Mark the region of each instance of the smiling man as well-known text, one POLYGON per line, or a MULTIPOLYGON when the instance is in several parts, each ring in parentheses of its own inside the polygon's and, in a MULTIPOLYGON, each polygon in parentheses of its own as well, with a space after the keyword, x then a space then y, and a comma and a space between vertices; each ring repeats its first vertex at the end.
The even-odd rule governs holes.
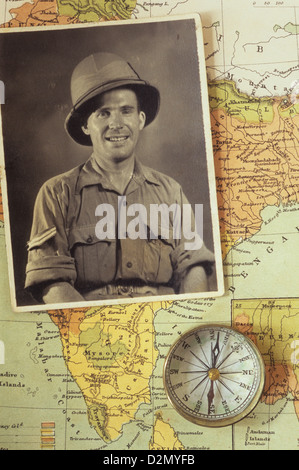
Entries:
POLYGON ((106 218, 110 208, 116 216, 106 221, 113 229, 110 233, 119 234, 120 214, 125 207, 141 207, 149 214, 152 207, 183 208, 188 202, 179 184, 171 178, 143 165, 136 152, 136 147, 144 128, 154 120, 159 110, 160 95, 158 90, 140 78, 131 65, 118 56, 108 53, 97 53, 86 58, 75 68, 71 80, 71 91, 73 107, 66 120, 66 131, 80 145, 91 146, 93 150, 89 159, 83 164, 46 182, 40 190, 36 200, 31 235, 28 245, 28 261, 26 271, 26 287, 38 301, 50 304, 131 297, 139 297, 209 291, 208 278, 214 263, 214 255, 201 243, 199 249, 186 250, 184 233, 176 238, 170 230, 165 236, 166 221, 173 228, 177 220, 169 210, 170 220, 161 219, 154 234, 147 220, 139 219, 138 225, 143 225, 143 236, 137 237, 127 232, 117 236, 98 236, 99 212, 106 210, 106 218))
POLYGON ((124 193, 127 184, 133 174, 135 162, 134 152, 138 141, 140 132, 144 127, 146 119, 145 113, 139 110, 139 105, 136 93, 132 89, 126 88, 119 88, 105 93, 99 97, 99 102, 95 105, 99 108, 89 116, 86 123, 83 127, 83 132, 89 136, 93 145, 94 157, 121 195, 124 193))

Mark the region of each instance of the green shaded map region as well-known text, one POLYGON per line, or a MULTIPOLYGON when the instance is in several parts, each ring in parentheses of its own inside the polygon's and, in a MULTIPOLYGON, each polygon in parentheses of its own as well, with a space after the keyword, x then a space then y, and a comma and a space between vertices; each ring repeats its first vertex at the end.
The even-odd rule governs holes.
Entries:
POLYGON ((32 0, 16 6, 9 0, 7 0, 6 7, 9 14, 6 21, 1 24, 0 27, 28 27, 41 26, 66 25, 76 23, 95 22, 113 20, 125 20, 130 18, 136 6, 136 0, 32 0), (13 8, 9 8, 12 4, 13 8))
POLYGON ((299 34, 299 25, 294 24, 291 22, 288 23, 282 27, 279 25, 275 25, 273 29, 276 33, 278 30, 282 30, 291 34, 299 34))
POLYGON ((76 17, 79 22, 95 22, 101 19, 113 19, 117 18, 122 19, 129 19, 136 5, 136 0, 57 0, 57 4, 60 16, 76 17))

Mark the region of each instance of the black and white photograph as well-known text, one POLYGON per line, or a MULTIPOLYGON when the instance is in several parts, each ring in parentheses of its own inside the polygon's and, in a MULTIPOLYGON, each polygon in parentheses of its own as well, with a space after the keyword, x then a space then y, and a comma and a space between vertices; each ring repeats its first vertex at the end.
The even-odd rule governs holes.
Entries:
POLYGON ((68 307, 149 301, 213 297, 223 295, 223 275, 203 40, 199 14, 187 16, 52 27, 2 30, 0 34, 0 75, 5 87, 5 103, 1 105, 3 174, 1 181, 12 305, 15 311, 37 311, 68 307))

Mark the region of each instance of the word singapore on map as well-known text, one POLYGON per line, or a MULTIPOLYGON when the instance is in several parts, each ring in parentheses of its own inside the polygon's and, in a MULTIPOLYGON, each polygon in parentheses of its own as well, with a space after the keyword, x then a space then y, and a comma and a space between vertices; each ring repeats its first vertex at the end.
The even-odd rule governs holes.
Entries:
POLYGON ((200 12, 203 21, 218 202, 226 290, 224 297, 176 302, 163 302, 49 312, 45 314, 13 314, 10 307, 2 216, 1 237, 1 329, 2 359, 0 367, 1 421, 1 447, 11 449, 31 448, 81 449, 174 450, 211 449, 297 449, 299 445, 299 299, 298 295, 299 189, 299 64, 298 51, 299 29, 299 6, 293 1, 251 1, 221 0, 174 2, 63 1, 6 1, 1 7, 1 25, 11 27, 61 24, 200 12), (245 420, 220 431, 186 423, 167 402, 162 380, 163 363, 170 347, 179 336, 192 327, 211 322, 231 324, 254 341, 265 362, 266 380, 261 402, 245 420))

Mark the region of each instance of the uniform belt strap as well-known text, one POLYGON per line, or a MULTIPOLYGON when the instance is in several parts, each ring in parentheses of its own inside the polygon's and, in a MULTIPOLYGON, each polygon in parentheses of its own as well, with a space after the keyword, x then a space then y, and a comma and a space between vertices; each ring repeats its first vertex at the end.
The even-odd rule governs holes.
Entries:
POLYGON ((169 295, 173 295, 174 291, 171 287, 165 286, 133 285, 134 284, 110 284, 85 292, 81 293, 86 300, 96 300, 117 298, 140 297, 146 296, 169 295))

